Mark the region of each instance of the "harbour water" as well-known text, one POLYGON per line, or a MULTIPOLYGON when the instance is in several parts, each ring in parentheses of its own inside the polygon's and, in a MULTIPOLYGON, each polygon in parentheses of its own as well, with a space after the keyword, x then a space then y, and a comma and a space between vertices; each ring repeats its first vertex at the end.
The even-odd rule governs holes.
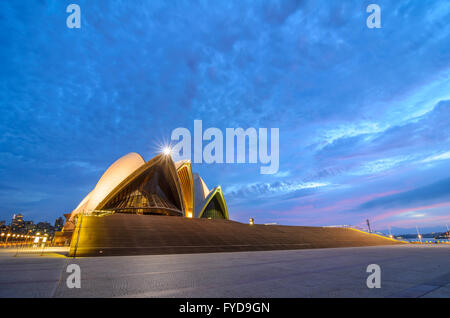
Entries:
MULTIPOLYGON (((436 240, 433 238, 422 238, 422 242, 425 243, 436 243, 434 242, 443 243, 450 243, 450 240, 448 239, 436 239, 436 240)), ((403 239, 403 240, 411 242, 419 242, 421 241, 417 238, 409 238, 407 239, 403 239)))

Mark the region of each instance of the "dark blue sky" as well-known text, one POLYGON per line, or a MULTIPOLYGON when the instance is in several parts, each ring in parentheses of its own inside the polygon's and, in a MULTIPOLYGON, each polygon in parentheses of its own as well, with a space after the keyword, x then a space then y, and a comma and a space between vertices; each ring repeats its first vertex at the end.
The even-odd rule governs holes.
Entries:
POLYGON ((450 1, 445 1, 289 1, 224 1, 75 1, 0 1, 0 220, 9 219, 12 213, 21 212, 28 219, 53 221, 57 216, 71 211, 93 187, 105 169, 118 158, 129 152, 138 152, 147 160, 156 154, 159 143, 170 138, 171 131, 179 126, 193 129, 193 120, 202 119, 204 127, 276 127, 280 129, 280 172, 275 175, 259 175, 259 165, 193 165, 209 186, 222 185, 232 218, 243 222, 254 216, 257 222, 310 225, 362 224, 369 217, 376 228, 397 227, 438 227, 450 222, 450 1), (73 2, 80 5, 82 12, 82 29, 66 28, 66 6, 73 2), (368 29, 366 7, 375 2, 382 8, 382 29, 368 29))

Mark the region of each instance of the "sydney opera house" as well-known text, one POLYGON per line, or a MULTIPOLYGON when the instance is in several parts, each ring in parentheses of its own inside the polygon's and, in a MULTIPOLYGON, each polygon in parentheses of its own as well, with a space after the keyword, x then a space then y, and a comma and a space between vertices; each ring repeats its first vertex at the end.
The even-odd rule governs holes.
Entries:
POLYGON ((192 173, 190 161, 173 162, 170 155, 161 154, 146 163, 140 155, 131 152, 118 160, 107 169, 94 188, 82 201, 72 213, 70 218, 73 222, 79 214, 94 213, 106 213, 104 212, 139 214, 144 215, 148 214, 202 218, 229 219, 225 201, 220 186, 210 191, 200 176, 192 173))
POLYGON ((104 173, 94 188, 71 213, 66 215, 67 220, 62 231, 55 235, 55 244, 70 245, 69 256, 95 256, 196 253, 292 249, 397 244, 398 242, 347 228, 333 228, 292 226, 247 224, 229 220, 228 210, 220 185, 210 190, 201 177, 193 172, 189 161, 174 162, 169 154, 160 154, 147 162, 138 154, 130 153, 113 163, 104 173))
POLYGON ((190 161, 173 162, 170 154, 161 154, 146 162, 138 153, 129 153, 116 161, 106 170, 94 188, 80 203, 70 215, 65 215, 68 219, 58 240, 67 242, 71 240, 77 224, 83 217, 90 216, 98 217, 113 214, 174 216, 188 218, 229 219, 227 207, 220 185, 210 190, 198 174, 193 174, 190 161))

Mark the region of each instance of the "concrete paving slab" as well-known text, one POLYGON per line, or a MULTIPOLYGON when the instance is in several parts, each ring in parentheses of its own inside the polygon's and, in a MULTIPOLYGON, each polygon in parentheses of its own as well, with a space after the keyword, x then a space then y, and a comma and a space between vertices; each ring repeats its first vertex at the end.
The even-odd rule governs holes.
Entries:
POLYGON ((205 297, 434 297, 450 297, 450 269, 447 264, 450 259, 450 247, 434 246, 402 245, 370 247, 280 251, 197 254, 99 257, 79 258, 58 258, 50 255, 14 257, 12 253, 0 252, 0 297, 205 297), (367 276, 366 269, 368 264, 377 264, 381 266, 381 289, 369 289, 366 285, 367 276), (67 275, 66 270, 67 264, 78 264, 81 269, 81 289, 69 289, 66 285, 67 275))

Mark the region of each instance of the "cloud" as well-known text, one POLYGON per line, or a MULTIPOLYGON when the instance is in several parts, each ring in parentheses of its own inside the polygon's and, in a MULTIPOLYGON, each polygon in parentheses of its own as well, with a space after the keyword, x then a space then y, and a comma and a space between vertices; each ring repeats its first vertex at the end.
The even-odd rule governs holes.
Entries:
POLYGON ((363 162, 360 167, 353 170, 349 173, 356 175, 372 175, 380 173, 389 170, 393 169, 400 166, 404 166, 414 161, 417 156, 411 155, 406 156, 402 155, 403 156, 397 156, 389 158, 385 158, 367 162, 363 162))
POLYGON ((291 175, 291 172, 289 171, 280 171, 273 176, 277 177, 282 178, 284 177, 287 177, 291 175))
POLYGON ((319 188, 329 186, 329 183, 317 182, 300 182, 278 181, 280 182, 268 183, 260 183, 246 184, 237 186, 233 186, 227 187, 226 192, 227 198, 233 199, 234 198, 253 198, 272 196, 280 196, 292 193, 295 193, 302 190, 318 189, 319 188))
POLYGON ((431 184, 411 190, 375 199, 362 204, 355 210, 385 209, 388 209, 400 207, 412 207, 418 204, 442 202, 450 199, 450 177, 431 184))
POLYGON ((344 136, 336 139, 332 142, 318 149, 314 156, 324 171, 331 170, 350 175, 376 175, 400 167, 404 169, 409 168, 418 168, 422 163, 437 164, 437 161, 446 159, 448 154, 440 149, 448 149, 450 145, 450 101, 439 101, 431 111, 404 124, 390 127, 382 131, 369 132, 365 130, 358 134, 350 130, 352 136, 344 136))
POLYGON ((428 157, 421 161, 425 163, 440 160, 445 160, 450 159, 450 151, 448 151, 446 152, 441 154, 428 157))

